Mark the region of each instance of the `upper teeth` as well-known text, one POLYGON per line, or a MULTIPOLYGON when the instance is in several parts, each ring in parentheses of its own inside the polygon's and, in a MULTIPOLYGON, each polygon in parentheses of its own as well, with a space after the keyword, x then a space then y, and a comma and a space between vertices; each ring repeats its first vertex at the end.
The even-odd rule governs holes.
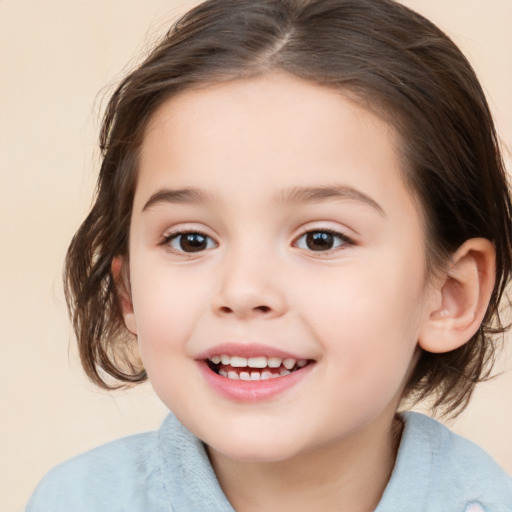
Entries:
POLYGON ((307 360, 303 359, 285 358, 260 356, 247 358, 239 356, 230 356, 226 354, 216 355, 209 359, 215 364, 221 363, 233 367, 241 368, 245 367, 256 368, 264 368, 268 367, 273 368, 279 368, 282 364, 286 369, 290 370, 296 366, 302 367, 307 364, 307 360))

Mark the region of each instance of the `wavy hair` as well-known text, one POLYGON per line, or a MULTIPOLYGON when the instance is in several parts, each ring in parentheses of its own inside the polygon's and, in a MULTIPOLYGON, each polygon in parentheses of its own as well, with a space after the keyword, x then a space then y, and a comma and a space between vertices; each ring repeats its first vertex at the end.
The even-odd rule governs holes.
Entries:
POLYGON ((137 175, 138 157, 146 124, 161 104, 184 89, 280 70, 320 86, 335 88, 350 94, 394 126, 399 133, 406 171, 404 178, 422 208, 425 219, 427 261, 431 270, 442 263, 467 239, 481 236, 493 242, 497 256, 496 284, 483 322, 478 331, 465 345, 449 353, 435 354, 422 351, 404 394, 418 400, 434 396, 434 407, 447 410, 453 416, 465 407, 476 383, 488 376, 495 355, 497 335, 503 332, 498 308, 511 272, 511 204, 506 174, 488 103, 472 67, 454 43, 427 19, 392 0, 208 0, 189 11, 174 24, 141 65, 122 80, 107 105, 100 137, 102 160, 94 204, 73 239, 67 255, 64 274, 67 300, 85 372, 96 384, 108 388, 137 383, 146 379, 133 336, 125 328, 111 268, 114 257, 128 254, 128 234, 137 175))

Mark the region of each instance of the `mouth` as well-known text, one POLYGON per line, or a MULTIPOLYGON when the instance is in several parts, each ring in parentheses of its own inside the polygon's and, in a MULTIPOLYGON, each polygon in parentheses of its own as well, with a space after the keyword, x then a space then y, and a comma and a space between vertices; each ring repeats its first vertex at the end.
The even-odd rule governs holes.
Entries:
POLYGON ((253 343, 244 344, 226 343, 199 355, 196 359, 200 370, 207 384, 214 392, 231 401, 243 403, 252 403, 277 399, 281 394, 307 381, 318 361, 301 357, 297 354, 291 354, 270 346, 253 343))
POLYGON ((276 379, 285 377, 311 364, 313 360, 261 356, 247 357, 237 356, 233 356, 226 354, 218 354, 207 358, 205 361, 209 369, 220 376, 230 380, 253 381, 258 381, 276 379))

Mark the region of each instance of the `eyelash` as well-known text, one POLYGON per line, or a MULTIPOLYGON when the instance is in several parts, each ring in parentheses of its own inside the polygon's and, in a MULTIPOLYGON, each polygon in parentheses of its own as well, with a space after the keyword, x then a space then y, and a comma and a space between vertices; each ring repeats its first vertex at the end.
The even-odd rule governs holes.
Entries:
MULTIPOLYGON (((335 251, 348 245, 354 245, 353 240, 339 232, 328 228, 324 228, 322 229, 310 229, 306 230, 298 237, 294 240, 293 244, 294 246, 312 253, 316 253, 320 255, 328 255, 335 251), (313 235, 316 234, 328 235, 341 241, 334 247, 329 249, 316 251, 307 247, 298 247, 298 242, 309 235, 313 235)), ((209 236, 199 231, 187 230, 183 230, 170 233, 163 237, 160 245, 165 246, 172 252, 183 255, 191 255, 197 252, 203 252, 218 246, 218 244, 209 236), (188 251, 184 250, 180 242, 181 250, 171 245, 173 241, 178 241, 184 235, 192 235, 202 237, 206 240, 206 247, 203 248, 196 251, 188 251), (214 247, 209 246, 209 241, 214 243, 214 247)))
MULTIPOLYGON (((199 231, 189 230, 183 230, 170 233, 164 236, 162 241, 160 245, 167 246, 169 250, 176 253, 184 255, 188 255, 193 254, 197 252, 202 252, 210 249, 213 247, 208 247, 208 241, 214 241, 211 237, 199 231), (184 235, 194 235, 202 237, 207 240, 207 246, 203 249, 196 251, 187 251, 172 247, 171 243, 176 240, 180 241, 178 240, 184 235)), ((217 246, 219 245, 216 242, 213 243, 217 246)))
POLYGON ((323 228, 319 229, 309 229, 303 232, 299 237, 294 240, 294 245, 303 238, 309 236, 307 235, 320 234, 324 235, 326 234, 334 238, 337 238, 340 242, 338 245, 332 248, 324 250, 315 251, 309 248, 303 248, 309 252, 316 253, 320 255, 328 255, 337 250, 339 250, 346 246, 354 245, 354 241, 348 237, 341 233, 335 230, 327 228, 323 228))

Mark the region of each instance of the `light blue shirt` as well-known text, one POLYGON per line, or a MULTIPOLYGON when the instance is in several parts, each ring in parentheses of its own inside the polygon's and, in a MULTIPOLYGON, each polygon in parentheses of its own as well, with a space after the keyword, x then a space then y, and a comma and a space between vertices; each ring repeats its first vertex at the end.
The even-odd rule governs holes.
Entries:
MULTIPOLYGON (((218 483, 202 443, 183 427, 173 415, 169 414, 158 431, 131 436, 102 446, 62 464, 47 474, 34 493, 25 512, 234 512, 218 483)), ((375 512, 512 512, 512 481, 496 463, 481 449, 469 441, 456 435, 436 421, 418 413, 404 413, 405 426, 394 470, 380 503, 375 512)))

